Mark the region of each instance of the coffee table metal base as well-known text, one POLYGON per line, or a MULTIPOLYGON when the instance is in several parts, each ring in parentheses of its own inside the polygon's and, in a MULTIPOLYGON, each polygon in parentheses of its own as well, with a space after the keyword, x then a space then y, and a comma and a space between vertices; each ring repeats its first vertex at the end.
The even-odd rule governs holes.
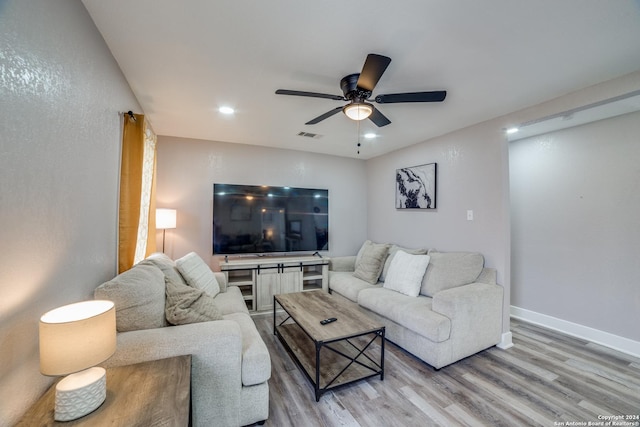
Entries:
POLYGON ((375 331, 352 335, 332 340, 316 341, 301 328, 283 307, 287 316, 284 320, 277 324, 276 319, 276 309, 277 301, 274 296, 274 310, 273 315, 274 333, 279 339, 310 382, 314 387, 316 403, 321 396, 332 389, 371 377, 380 376, 380 380, 384 380, 384 362, 385 328, 383 327, 375 331), (377 358, 372 357, 374 350, 372 346, 379 337, 379 346, 380 352, 377 358), (290 319, 294 322, 287 323, 290 319))

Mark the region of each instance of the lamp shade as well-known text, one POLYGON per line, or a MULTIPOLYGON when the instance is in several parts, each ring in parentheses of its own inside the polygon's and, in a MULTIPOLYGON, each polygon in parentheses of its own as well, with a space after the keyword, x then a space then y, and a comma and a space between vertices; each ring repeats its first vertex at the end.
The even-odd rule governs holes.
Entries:
POLYGON ((46 313, 41 317, 39 325, 40 369, 42 374, 52 376, 66 375, 92 367, 106 360, 116 351, 116 335, 115 306, 112 301, 98 300, 92 300, 63 306, 46 313))
POLYGON ((156 229, 172 229, 176 228, 176 223, 177 213, 175 209, 156 209, 156 229))
POLYGON ((363 120, 369 117, 373 112, 373 108, 370 104, 364 103, 359 103, 355 102, 346 105, 343 109, 344 112, 350 119, 358 121, 363 120))

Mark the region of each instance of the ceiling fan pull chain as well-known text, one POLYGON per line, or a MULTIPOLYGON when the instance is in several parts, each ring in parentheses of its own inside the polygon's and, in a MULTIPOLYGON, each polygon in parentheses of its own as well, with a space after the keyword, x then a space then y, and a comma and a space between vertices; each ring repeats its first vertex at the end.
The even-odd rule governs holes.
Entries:
POLYGON ((360 121, 357 121, 357 152, 358 156, 360 153, 360 149, 361 145, 360 140, 360 121))

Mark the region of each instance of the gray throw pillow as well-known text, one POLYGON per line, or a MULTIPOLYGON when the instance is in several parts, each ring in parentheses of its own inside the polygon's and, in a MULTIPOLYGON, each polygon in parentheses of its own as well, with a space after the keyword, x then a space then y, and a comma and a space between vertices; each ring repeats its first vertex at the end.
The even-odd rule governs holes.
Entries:
POLYGON ((385 261, 388 254, 389 244, 378 244, 366 241, 359 253, 360 257, 356 264, 356 269, 352 275, 371 284, 375 284, 377 283, 385 261))
POLYGON ((113 301, 116 309, 116 327, 118 332, 147 329, 159 328, 167 325, 164 313, 165 303, 165 281, 163 272, 153 265, 139 263, 130 269, 120 274, 111 280, 100 285, 94 292, 94 298, 113 301))
POLYGON ((203 290, 213 297, 215 297, 220 291, 220 287, 214 274, 202 258, 194 252, 192 252, 175 261, 178 270, 189 286, 203 290))
POLYGON ((187 284, 185 280, 180 273, 177 268, 174 261, 167 256, 163 254, 165 256, 160 256, 153 254, 139 263, 140 264, 154 265, 158 268, 163 272, 165 276, 179 283, 187 284))
POLYGON ((167 321, 173 325, 179 325, 209 321, 224 319, 223 318, 213 298, 204 291, 181 283, 178 283, 166 277, 166 300, 165 313, 167 321))

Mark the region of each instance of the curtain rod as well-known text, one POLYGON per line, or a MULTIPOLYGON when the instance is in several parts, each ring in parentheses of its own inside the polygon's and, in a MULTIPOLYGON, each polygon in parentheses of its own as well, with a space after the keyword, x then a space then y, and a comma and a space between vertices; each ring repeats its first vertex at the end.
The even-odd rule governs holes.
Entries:
POLYGON ((120 113, 126 116, 129 116, 129 119, 135 122, 137 121, 137 120, 134 114, 131 110, 130 110, 126 112, 122 112, 120 113))

